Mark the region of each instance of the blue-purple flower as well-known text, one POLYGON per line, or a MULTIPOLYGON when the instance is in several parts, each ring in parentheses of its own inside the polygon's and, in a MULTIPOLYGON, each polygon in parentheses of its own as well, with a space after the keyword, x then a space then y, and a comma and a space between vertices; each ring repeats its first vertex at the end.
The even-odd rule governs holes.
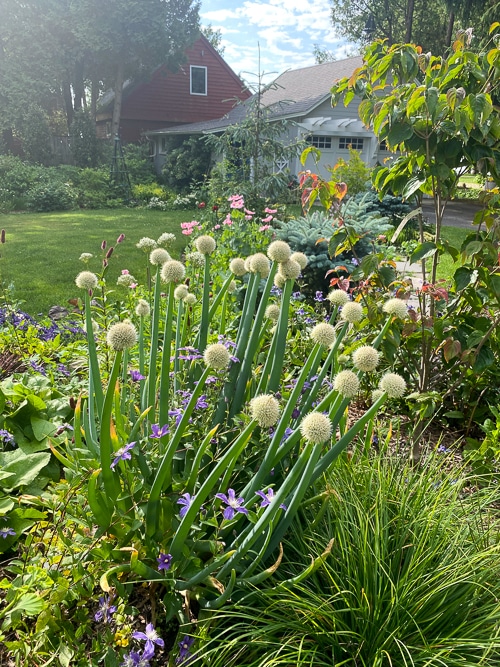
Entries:
POLYGON ((131 460, 131 451, 137 442, 132 442, 125 445, 119 449, 114 453, 115 457, 110 466, 113 471, 120 460, 131 460))
POLYGON ((131 381, 136 382, 147 379, 146 378, 146 377, 140 373, 140 371, 132 369, 130 371, 131 381))
POLYGON ((135 639, 146 641, 142 657, 147 660, 154 656, 155 649, 155 645, 159 646, 163 649, 164 645, 164 640, 160 638, 158 634, 154 628, 152 623, 147 624, 144 632, 135 631, 131 636, 135 639))
POLYGON ((179 648, 179 655, 176 660, 176 665, 187 664, 187 662, 192 656, 190 649, 196 639, 192 638, 194 637, 184 636, 178 644, 179 648))
POLYGON ((323 295, 322 291, 316 291, 314 299, 317 302, 323 302, 325 301, 325 297, 323 295))
POLYGON ((8 431, 4 429, 0 429, 0 439, 1 443, 5 446, 9 446, 10 447, 15 446, 15 439, 13 435, 8 431))
POLYGON ((159 439, 168 434, 169 432, 169 428, 168 424, 163 425, 161 428, 159 424, 153 424, 152 423, 151 428, 152 433, 149 437, 153 439, 159 439))
MULTIPOLYGON (((267 493, 263 491, 257 491, 256 494, 261 498, 261 502, 260 507, 265 507, 269 506, 274 499, 274 491, 272 488, 268 488, 267 493)), ((284 510, 288 509, 284 504, 280 504, 279 507, 284 510)))
POLYGON ((224 510, 223 515, 224 519, 231 520, 234 516, 236 512, 248 514, 248 510, 243 506, 245 501, 243 497, 237 498, 235 492, 232 488, 229 487, 227 496, 222 493, 217 493, 215 497, 223 501, 227 506, 224 510))
POLYGON ((161 570, 167 571, 170 569, 172 561, 172 555, 170 554, 160 552, 158 559, 157 557, 158 567, 158 571, 163 571, 161 570))
POLYGON ((149 660, 139 653, 135 651, 131 651, 130 653, 125 655, 122 664, 121 662, 121 667, 149 667, 150 665, 149 660))
POLYGON ((8 528, 0 528, 0 538, 1 536, 4 540, 5 539, 9 536, 16 536, 16 532, 10 527, 6 527, 8 528))
POLYGON ((181 505, 181 508, 179 512, 179 515, 181 519, 185 516, 194 499, 189 493, 185 493, 177 500, 177 504, 181 505))
POLYGON ((116 611, 116 606, 111 604, 112 600, 111 596, 104 596, 99 598, 99 606, 98 611, 94 614, 94 618, 96 622, 101 622, 108 623, 112 620, 112 616, 116 611))

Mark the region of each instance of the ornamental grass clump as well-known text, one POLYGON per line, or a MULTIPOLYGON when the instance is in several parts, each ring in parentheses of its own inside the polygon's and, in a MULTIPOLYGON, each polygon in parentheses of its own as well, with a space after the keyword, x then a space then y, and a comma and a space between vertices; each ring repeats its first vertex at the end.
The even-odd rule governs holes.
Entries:
MULTIPOLYGON (((364 372, 371 374, 367 381, 375 387, 378 350, 394 320, 390 316, 370 348, 357 347, 353 355, 354 370, 338 370, 339 352, 358 331, 352 325, 364 317, 360 303, 343 303, 341 317, 321 311, 328 319, 306 329, 291 324, 292 297, 302 265, 290 257, 285 243, 271 244, 269 254, 253 253, 246 262, 249 272, 235 296, 231 290, 235 275, 242 276, 245 261, 233 259, 223 275, 212 275, 211 252, 213 241, 199 236, 195 246, 203 253, 204 270, 171 258, 155 264, 154 292, 139 286, 132 321, 109 320, 104 328, 109 347, 102 349, 102 334, 88 336, 90 373, 88 394, 81 397, 75 423, 75 467, 89 471, 86 496, 97 532, 111 542, 109 570, 103 580, 121 586, 125 581, 152 580, 184 620, 184 633, 191 627, 185 591, 194 591, 201 608, 215 609, 245 594, 273 574, 284 541, 309 496, 316 494, 332 464, 370 425, 387 398, 402 394, 401 383, 386 375, 380 384, 381 394, 369 409, 360 409, 349 423, 346 417, 350 402, 355 401, 364 372), (282 288, 278 293, 274 286, 278 275, 282 288), (210 585, 215 578, 222 588, 210 585)), ((91 318, 93 305, 86 291, 85 316, 91 318)))

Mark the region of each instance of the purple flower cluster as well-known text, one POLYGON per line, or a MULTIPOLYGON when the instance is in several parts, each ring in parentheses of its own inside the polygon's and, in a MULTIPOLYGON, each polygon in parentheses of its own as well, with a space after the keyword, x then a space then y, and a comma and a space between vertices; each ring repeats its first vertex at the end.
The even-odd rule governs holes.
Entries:
POLYGON ((141 641, 145 641, 145 645, 141 657, 142 660, 148 661, 155 655, 155 647, 158 646, 163 649, 164 645, 164 640, 159 636, 152 623, 146 624, 145 632, 136 631, 131 634, 133 638, 141 641))
POLYGON ((111 622, 113 614, 116 612, 116 606, 112 604, 112 598, 109 596, 104 596, 99 598, 99 606, 97 611, 94 615, 95 622, 102 622, 106 624, 111 622))
POLYGON ((4 429, 0 429, 0 443, 4 446, 2 447, 12 448, 16 446, 14 435, 12 434, 8 431, 4 429))

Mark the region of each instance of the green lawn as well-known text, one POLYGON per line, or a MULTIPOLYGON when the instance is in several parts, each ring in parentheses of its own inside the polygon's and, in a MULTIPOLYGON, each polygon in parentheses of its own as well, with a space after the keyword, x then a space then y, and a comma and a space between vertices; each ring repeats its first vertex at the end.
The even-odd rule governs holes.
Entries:
MULTIPOLYGON (((447 226, 442 228, 442 238, 447 241, 453 246, 459 249, 467 235, 474 231, 474 228, 465 228, 449 227, 447 226)), ((451 280, 454 273, 460 264, 459 263, 455 264, 450 255, 445 254, 440 257, 437 275, 438 280, 443 279, 451 280)), ((430 266, 431 262, 429 261, 428 265, 430 266)))
POLYGON ((46 313, 53 304, 65 305, 67 300, 80 295, 74 283, 75 276, 86 267, 78 260, 82 252, 89 252, 95 256, 87 268, 97 273, 101 271, 103 254, 100 243, 105 239, 108 248, 113 245, 116 249, 109 261, 108 282, 113 285, 122 269, 128 269, 139 281, 144 282, 146 273, 146 256, 134 246, 140 238, 147 236, 157 239, 162 232, 174 232, 178 239, 177 246, 173 254, 178 256, 185 244, 186 238, 181 234, 180 222, 192 220, 197 214, 193 211, 178 211, 166 212, 143 209, 109 209, 94 211, 77 211, 40 214, 0 214, 0 228, 6 229, 6 244, 0 247, 0 270, 4 285, 14 285, 13 300, 24 302, 21 307, 30 314, 46 313), (122 232, 126 239, 116 247, 116 239, 122 232))

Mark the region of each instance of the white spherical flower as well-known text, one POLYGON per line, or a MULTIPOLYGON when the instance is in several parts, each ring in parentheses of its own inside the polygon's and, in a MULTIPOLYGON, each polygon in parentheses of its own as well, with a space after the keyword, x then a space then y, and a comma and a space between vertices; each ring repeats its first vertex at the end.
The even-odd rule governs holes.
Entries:
POLYGON ((321 444, 326 442, 331 438, 332 432, 332 425, 328 416, 317 412, 312 412, 303 419, 300 426, 300 430, 302 435, 306 441, 312 444, 321 444))
POLYGON ((184 280, 186 271, 184 265, 180 262, 176 260, 169 260, 163 264, 161 272, 161 278, 163 282, 168 283, 179 283, 184 280))
POLYGON ((250 262, 250 271, 253 273, 259 273, 262 278, 266 278, 269 274, 270 270, 270 266, 268 258, 262 253, 257 253, 252 256, 250 262))
POLYGON ((309 261, 307 256, 304 253, 300 252, 294 252, 290 255, 290 259, 291 259, 299 263, 301 270, 305 269, 307 266, 309 261))
POLYGON ((340 289, 334 289, 329 292, 327 296, 327 300, 334 306, 341 307, 345 305, 349 301, 349 297, 347 293, 340 289))
POLYGON ((240 277, 244 275, 248 272, 245 265, 245 261, 241 258, 234 258, 230 263, 230 269, 233 274, 240 277))
POLYGON ((170 254, 163 248, 155 248, 150 254, 150 263, 154 265, 163 265, 166 261, 172 260, 170 254))
POLYGON ((398 298, 392 298, 385 302, 383 306, 383 311, 388 314, 396 317, 401 319, 405 319, 407 315, 408 311, 406 303, 402 300, 398 298))
POLYGON ((249 255, 244 261, 245 270, 246 272, 250 272, 251 270, 251 260, 253 256, 254 255, 249 255))
POLYGON ((358 393, 360 384, 359 379, 355 373, 349 370, 345 370, 339 372, 334 379, 334 389, 345 398, 352 398, 358 393))
POLYGON ((150 251, 157 247, 157 244, 155 240, 148 237, 144 237, 140 239, 140 240, 136 245, 136 247, 144 251, 145 252, 152 252, 150 251))
POLYGON ((209 255, 213 253, 216 247, 216 243, 214 239, 210 236, 206 235, 202 235, 195 239, 194 244, 196 248, 201 254, 205 255, 209 255))
POLYGON ((379 352, 374 348, 370 346, 361 346, 355 350, 352 357, 354 366, 364 372, 372 372, 377 366, 379 362, 379 352))
POLYGON ((87 271, 81 271, 77 276, 75 280, 77 287, 84 289, 88 291, 93 290, 97 287, 98 283, 98 277, 94 273, 87 271))
POLYGON ((160 246, 168 247, 172 245, 176 240, 176 238, 175 234, 166 232, 161 234, 156 243, 160 246))
POLYGON ((386 373, 381 379, 379 385, 379 389, 384 392, 386 392, 389 398, 401 398, 405 394, 406 388, 406 383, 404 379, 399 375, 394 373, 386 373))
POLYGON ((280 273, 276 273, 274 277, 273 283, 277 288, 282 289, 284 287, 286 280, 280 273))
POLYGON ((128 321, 113 324, 108 331, 107 336, 107 342, 109 346, 118 351, 129 349, 134 346, 137 340, 137 334, 133 325, 128 321))
POLYGON ((188 293, 183 299, 184 303, 189 306, 193 306, 197 301, 197 300, 196 296, 192 293, 188 293))
POLYGON ((139 300, 136 306, 135 311, 136 315, 137 315, 141 317, 145 317, 149 316, 150 312, 150 306, 148 302, 144 299, 139 299, 139 300))
POLYGON ((87 264, 89 261, 93 256, 93 255, 94 254, 85 252, 80 255, 79 260, 87 264))
POLYGON ((372 397, 372 402, 374 403, 385 393, 380 389, 376 389, 372 392, 371 399, 372 397))
POLYGON ((250 403, 250 410, 252 418, 257 421, 262 428, 269 428, 277 422, 280 416, 279 404, 277 400, 273 395, 267 394, 263 394, 252 399, 250 403))
POLYGON ((361 321, 363 317, 363 310, 361 304, 354 302, 348 302, 343 305, 341 312, 340 319, 350 323, 357 323, 361 321))
POLYGON ((313 327, 310 335, 312 340, 317 343, 325 347, 330 347, 334 343, 335 339, 335 331, 334 327, 327 323, 319 323, 313 327))
POLYGON ((137 282, 135 278, 132 274, 128 273, 124 273, 119 276, 117 280, 117 285, 128 287, 129 287, 137 282))
POLYGON ((207 347, 204 352, 204 361, 207 367, 219 370, 227 368, 230 361, 230 353, 223 344, 215 343, 207 347))
POLYGON ((189 291, 187 285, 183 284, 180 284, 175 288, 174 293, 174 298, 178 300, 184 299, 187 295, 189 291))
POLYGON ((349 355, 345 354, 339 354, 337 358, 338 364, 343 365, 347 364, 348 363, 350 358, 349 355))
POLYGON ((295 280, 300 276, 301 270, 300 264, 296 260, 289 259, 288 261, 284 262, 279 265, 278 273, 286 280, 290 279, 295 280))
POLYGON ((265 311, 265 317, 275 322, 279 319, 280 313, 280 307, 276 304, 271 304, 269 305, 268 305, 265 311))
POLYGON ((268 248, 267 253, 268 257, 273 261, 280 262, 278 263, 286 262, 290 259, 291 249, 289 245, 285 241, 277 240, 271 243, 268 248))
POLYGON ((186 261, 190 263, 194 267, 200 267, 198 268, 204 267, 205 263, 205 256, 201 253, 197 251, 193 251, 186 255, 186 261))

